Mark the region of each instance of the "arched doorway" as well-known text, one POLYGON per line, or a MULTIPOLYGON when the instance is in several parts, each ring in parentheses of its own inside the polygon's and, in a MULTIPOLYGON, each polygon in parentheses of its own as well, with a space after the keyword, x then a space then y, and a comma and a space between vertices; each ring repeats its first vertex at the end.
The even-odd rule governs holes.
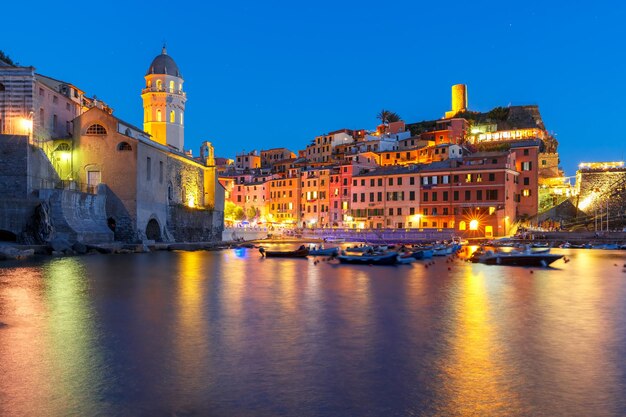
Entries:
POLYGON ((146 229, 146 235, 147 239, 157 241, 161 241, 161 232, 159 224, 157 220, 155 219, 151 219, 148 223, 146 229))

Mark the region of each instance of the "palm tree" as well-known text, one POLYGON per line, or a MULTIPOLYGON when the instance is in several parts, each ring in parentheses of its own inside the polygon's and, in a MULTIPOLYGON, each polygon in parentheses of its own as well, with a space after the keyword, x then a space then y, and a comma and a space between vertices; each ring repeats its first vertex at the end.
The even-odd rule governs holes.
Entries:
POLYGON ((386 124, 399 121, 401 120, 400 116, 396 113, 385 109, 382 109, 377 115, 376 117, 380 120, 382 124, 386 124))

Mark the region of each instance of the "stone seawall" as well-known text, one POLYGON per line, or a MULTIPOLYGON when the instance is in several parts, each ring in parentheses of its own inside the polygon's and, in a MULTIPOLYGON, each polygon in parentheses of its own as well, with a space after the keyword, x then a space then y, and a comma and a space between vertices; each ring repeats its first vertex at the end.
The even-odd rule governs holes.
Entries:
POLYGON ((35 211, 35 209, 40 203, 40 201, 35 199, 14 199, 4 198, 0 200, 0 230, 7 231, 12 233, 19 237, 20 234, 25 231, 35 211))
POLYGON ((51 218, 55 231, 55 235, 70 240, 74 240, 86 243, 109 243, 113 241, 113 232, 107 227, 106 207, 106 198, 103 187, 99 187, 98 194, 88 194, 73 190, 40 190, 40 197, 49 200, 51 209, 51 218))
POLYGON ((168 218, 167 225, 168 229, 176 242, 197 242, 220 241, 222 236, 222 228, 215 226, 214 217, 219 213, 209 210, 203 210, 190 208, 183 206, 172 205, 168 207, 168 218))
POLYGON ((256 229, 246 228, 225 228, 222 234, 222 241, 233 241, 242 240, 247 241, 264 239, 268 237, 268 233, 272 233, 265 228, 256 229))
POLYGON ((13 198, 16 199, 22 199, 27 198, 28 188, 28 137, 16 135, 0 135, 0 194, 3 199, 13 198))

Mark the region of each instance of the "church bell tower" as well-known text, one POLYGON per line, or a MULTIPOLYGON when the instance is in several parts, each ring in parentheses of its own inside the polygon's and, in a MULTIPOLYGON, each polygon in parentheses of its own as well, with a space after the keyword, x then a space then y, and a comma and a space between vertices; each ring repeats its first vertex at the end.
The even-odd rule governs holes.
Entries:
POLYGON ((154 58, 145 76, 146 85, 142 92, 144 112, 144 130, 151 135, 153 140, 163 145, 168 145, 183 153, 184 149, 184 116, 186 97, 183 87, 183 79, 175 62, 168 54, 164 45, 161 54, 154 58))

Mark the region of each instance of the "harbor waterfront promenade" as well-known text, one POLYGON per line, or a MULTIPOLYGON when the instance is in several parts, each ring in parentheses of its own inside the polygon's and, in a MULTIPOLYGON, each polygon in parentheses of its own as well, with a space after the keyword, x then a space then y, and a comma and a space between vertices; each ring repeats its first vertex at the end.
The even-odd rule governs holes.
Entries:
MULTIPOLYGON (((551 268, 527 268, 471 264, 452 257, 388 267, 334 265, 309 259, 261 258, 257 249, 238 248, 219 251, 161 251, 145 254, 51 258, 0 262, 0 415, 5 416, 233 416, 447 416, 451 415, 546 416, 617 416, 626 414, 626 362, 625 258, 623 250, 552 249, 570 260, 555 262, 551 268)), ((265 245, 273 250, 291 250, 300 243, 265 245)))

